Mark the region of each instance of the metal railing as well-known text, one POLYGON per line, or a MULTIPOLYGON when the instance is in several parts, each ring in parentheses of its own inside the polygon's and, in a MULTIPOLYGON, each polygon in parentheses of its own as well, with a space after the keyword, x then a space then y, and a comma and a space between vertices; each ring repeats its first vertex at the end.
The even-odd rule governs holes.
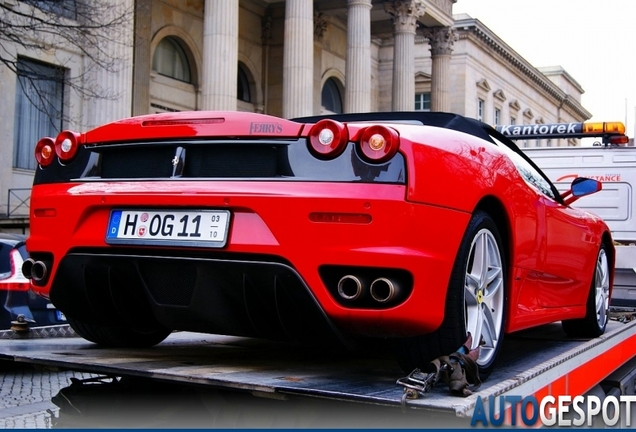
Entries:
POLYGON ((10 188, 8 191, 7 206, 6 217, 29 217, 30 206, 31 188, 10 188))

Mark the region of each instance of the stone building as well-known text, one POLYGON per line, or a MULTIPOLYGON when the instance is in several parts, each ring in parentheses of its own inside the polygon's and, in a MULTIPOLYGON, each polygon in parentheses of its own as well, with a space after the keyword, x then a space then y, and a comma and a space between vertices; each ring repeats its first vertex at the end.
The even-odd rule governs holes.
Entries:
MULTIPOLYGON (((592 116, 581 104, 582 87, 561 67, 539 69, 530 64, 480 22, 466 15, 452 16, 453 0, 185 0, 110 0, 131 11, 131 19, 121 33, 125 43, 103 45, 120 64, 117 73, 92 67, 77 46, 57 46, 43 53, 18 45, 7 45, 20 61, 52 82, 58 72, 85 77, 87 85, 95 81, 111 90, 115 98, 97 99, 53 86, 47 89, 67 113, 65 121, 34 127, 37 118, 28 109, 29 101, 19 77, 0 65, 0 92, 5 99, 4 115, 0 120, 4 140, 0 145, 0 229, 28 226, 28 198, 35 165, 32 158, 34 144, 40 136, 55 136, 60 129, 84 130, 131 115, 184 110, 235 110, 259 112, 288 118, 334 112, 364 112, 417 110, 450 111, 489 122, 526 124, 582 121, 592 116)), ((524 145, 575 145, 577 141, 545 142, 520 143, 524 145)), ((21 1, 13 0, 4 3, 18 9, 26 6, 21 1)), ((47 3, 30 0, 30 4, 47 3)))

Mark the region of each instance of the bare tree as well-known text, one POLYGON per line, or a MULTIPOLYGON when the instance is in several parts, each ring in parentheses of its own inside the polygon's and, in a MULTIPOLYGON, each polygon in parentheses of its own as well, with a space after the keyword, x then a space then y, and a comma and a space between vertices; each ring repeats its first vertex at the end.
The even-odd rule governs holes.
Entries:
POLYGON ((28 99, 46 113, 52 119, 64 119, 64 108, 60 106, 53 106, 45 91, 38 91, 42 86, 37 85, 38 80, 56 81, 73 90, 85 98, 111 99, 119 96, 110 89, 103 87, 99 82, 89 79, 91 73, 96 67, 112 72, 117 72, 121 66, 122 59, 114 58, 109 48, 115 44, 132 45, 132 35, 129 31, 130 23, 133 18, 133 8, 126 8, 122 2, 105 0, 0 0, 0 62, 11 71, 21 77, 18 81, 23 90, 29 85, 36 91, 24 91, 28 99), (17 52, 27 52, 37 59, 57 49, 79 53, 83 58, 82 73, 72 75, 66 70, 65 60, 59 57, 56 64, 60 69, 55 73, 45 77, 34 67, 20 63, 17 52))

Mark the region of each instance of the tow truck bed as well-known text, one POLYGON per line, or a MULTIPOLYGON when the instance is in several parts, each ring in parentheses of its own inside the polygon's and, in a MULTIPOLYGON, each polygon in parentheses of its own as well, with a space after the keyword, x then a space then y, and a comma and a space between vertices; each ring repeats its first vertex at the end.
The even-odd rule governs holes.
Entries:
MULTIPOLYGON (((100 348, 80 338, 58 338, 0 339, 0 359, 116 376, 136 376, 166 381, 204 385, 251 392, 256 395, 283 399, 293 395, 398 407, 402 404, 403 389, 395 381, 405 375, 391 357, 375 353, 353 354, 318 351, 253 339, 181 332, 176 332, 158 346, 147 349, 110 349, 100 348)), ((548 394, 584 394, 636 354, 636 321, 625 323, 610 321, 606 332, 601 338, 576 340, 567 338, 557 323, 511 335, 505 340, 499 366, 477 392, 465 398, 450 395, 447 387, 440 382, 432 391, 405 403, 408 408, 450 414, 460 418, 471 417, 477 397, 488 398, 503 395, 543 397, 548 394)))

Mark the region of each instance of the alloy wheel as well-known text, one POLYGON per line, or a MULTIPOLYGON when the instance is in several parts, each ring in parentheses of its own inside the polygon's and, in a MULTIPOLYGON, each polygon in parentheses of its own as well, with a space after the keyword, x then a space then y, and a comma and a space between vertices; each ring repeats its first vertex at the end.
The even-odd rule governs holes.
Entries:
POLYGON ((482 365, 488 365, 492 360, 501 337, 504 308, 504 277, 501 254, 496 240, 490 230, 484 228, 477 233, 472 242, 466 272, 464 292, 466 315, 466 328, 473 338, 471 349, 481 346, 477 364, 482 365))
POLYGON ((604 249, 601 249, 597 260, 595 276, 595 300, 597 324, 599 325, 599 328, 603 328, 607 322, 609 306, 609 267, 606 253, 604 249))

